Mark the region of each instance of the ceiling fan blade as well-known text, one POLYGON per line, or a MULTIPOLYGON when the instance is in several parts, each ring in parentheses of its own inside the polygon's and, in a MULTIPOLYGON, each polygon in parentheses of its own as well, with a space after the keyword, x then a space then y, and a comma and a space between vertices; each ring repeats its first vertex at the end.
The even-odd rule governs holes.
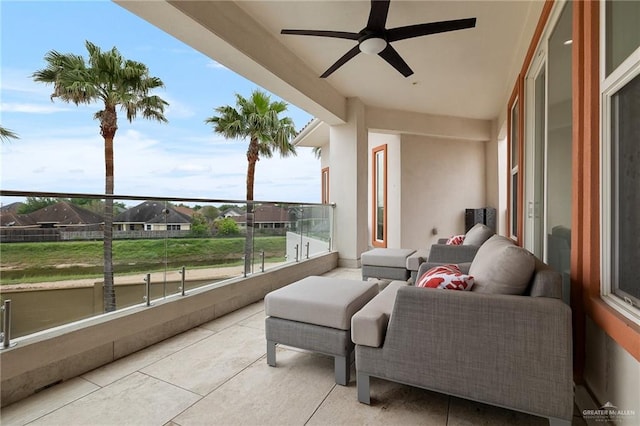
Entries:
POLYGON ((406 62, 405 62, 394 48, 390 44, 383 50, 378 55, 384 59, 405 77, 407 77, 413 74, 413 72, 406 62))
POLYGON ((304 30, 286 29, 281 30, 281 34, 292 35, 316 36, 321 37, 327 37, 345 39, 354 40, 358 40, 360 34, 349 32, 332 31, 324 30, 304 30))
POLYGON ((350 50, 337 61, 319 77, 326 78, 343 65, 348 61, 360 53, 359 45, 357 45, 350 50))
POLYGON ((389 8, 390 0, 371 0, 371 8, 367 26, 366 28, 370 30, 384 30, 385 28, 388 12, 389 8))
POLYGON ((395 28, 387 30, 387 41, 392 42, 405 39, 433 34, 458 30, 472 28, 476 26, 476 18, 466 18, 468 19, 463 19, 437 22, 413 25, 395 28))

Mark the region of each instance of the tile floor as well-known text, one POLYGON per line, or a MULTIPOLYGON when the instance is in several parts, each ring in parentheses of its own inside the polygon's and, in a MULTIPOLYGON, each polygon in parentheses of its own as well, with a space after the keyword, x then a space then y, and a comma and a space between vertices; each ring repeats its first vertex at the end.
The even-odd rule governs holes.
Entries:
MULTIPOLYGON (((264 303, 258 302, 78 377, 55 386, 2 409, 0 415, 1 425, 180 425, 362 425, 547 425, 545 419, 371 378, 372 405, 368 406, 357 402, 354 374, 348 388, 334 384, 333 360, 325 356, 291 348, 278 347, 277 368, 267 367, 264 334, 264 303)), ((360 270, 339 268, 325 275, 359 279, 360 270)), ((573 423, 578 426, 585 423, 577 415, 573 423)))

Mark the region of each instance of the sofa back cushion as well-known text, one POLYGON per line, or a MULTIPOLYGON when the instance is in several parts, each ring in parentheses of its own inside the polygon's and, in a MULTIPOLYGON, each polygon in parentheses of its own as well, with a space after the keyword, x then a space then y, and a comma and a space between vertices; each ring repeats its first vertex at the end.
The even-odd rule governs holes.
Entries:
POLYGON ((478 223, 471 228, 465 235, 464 240, 462 243, 464 245, 469 245, 480 246, 488 240, 495 233, 490 228, 483 224, 478 223))
POLYGON ((472 291, 486 293, 523 295, 528 287, 535 268, 535 257, 530 252, 516 245, 509 239, 495 234, 480 247, 470 267, 469 274, 474 277, 474 286, 472 291))

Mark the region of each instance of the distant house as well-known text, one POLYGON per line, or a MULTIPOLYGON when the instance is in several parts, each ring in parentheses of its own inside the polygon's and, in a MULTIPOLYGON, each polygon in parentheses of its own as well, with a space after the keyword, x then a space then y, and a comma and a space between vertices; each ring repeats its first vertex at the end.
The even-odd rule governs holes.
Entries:
POLYGON ((113 220, 113 226, 115 231, 157 231, 172 230, 179 231, 190 230, 191 223, 189 215, 177 211, 175 207, 165 205, 163 202, 147 201, 129 209, 115 216, 113 220))
MULTIPOLYGON (((273 205, 262 205, 254 209, 254 229, 288 229, 292 228, 295 222, 295 218, 288 209, 273 205)), ((230 216, 242 227, 246 226, 246 213, 243 212, 240 216, 230 216)))
POLYGON ((74 204, 65 201, 61 201, 28 214, 18 214, 8 209, 0 211, 0 220, 2 227, 41 228, 58 228, 98 226, 104 222, 102 216, 74 204))
POLYGON ((221 217, 226 218, 230 217, 235 218, 243 217, 245 216, 245 212, 237 208, 229 208, 220 214, 221 217))

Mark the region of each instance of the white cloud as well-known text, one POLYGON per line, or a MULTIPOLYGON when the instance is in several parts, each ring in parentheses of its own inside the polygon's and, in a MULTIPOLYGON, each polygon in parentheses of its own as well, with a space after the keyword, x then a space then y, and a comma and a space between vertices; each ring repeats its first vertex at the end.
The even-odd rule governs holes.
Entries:
POLYGON ((0 111, 5 112, 10 112, 40 114, 49 114, 61 112, 69 111, 71 108, 57 104, 40 104, 18 103, 0 103, 0 111))
POLYGON ((174 118, 189 118, 194 116, 195 112, 189 105, 170 96, 166 95, 158 95, 162 98, 169 103, 165 111, 165 116, 170 120, 174 118))

